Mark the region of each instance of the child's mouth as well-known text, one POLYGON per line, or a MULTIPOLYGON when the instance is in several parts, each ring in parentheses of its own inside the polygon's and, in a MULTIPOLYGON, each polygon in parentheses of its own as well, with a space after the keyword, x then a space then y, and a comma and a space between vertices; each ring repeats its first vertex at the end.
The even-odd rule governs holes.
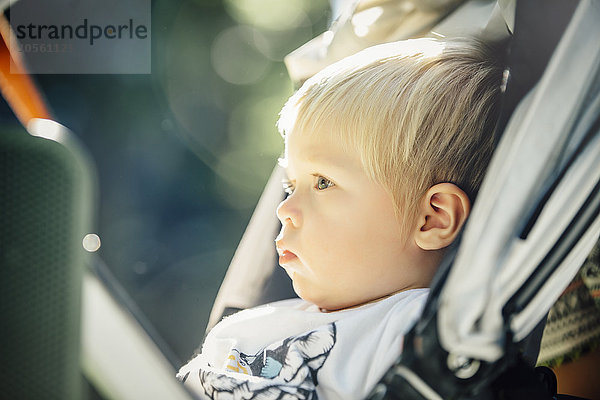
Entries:
POLYGON ((283 250, 279 255, 279 264, 282 265, 290 262, 298 258, 296 255, 290 251, 287 250, 283 250))

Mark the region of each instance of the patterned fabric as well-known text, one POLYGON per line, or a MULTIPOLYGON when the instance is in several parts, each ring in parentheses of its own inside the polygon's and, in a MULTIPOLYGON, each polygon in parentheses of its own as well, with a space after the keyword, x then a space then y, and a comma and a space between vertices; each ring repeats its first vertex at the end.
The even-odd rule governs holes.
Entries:
POLYGON ((540 354, 538 358, 538 365, 543 365, 555 367, 576 359, 583 355, 600 347, 600 241, 598 241, 578 273, 550 311, 541 344, 540 354))
POLYGON ((248 400, 363 400, 402 352, 403 336, 419 317, 428 295, 429 289, 412 289, 394 295, 382 300, 354 308, 332 312, 321 312, 318 307, 299 299, 286 300, 242 311, 224 319, 211 330, 204 343, 201 353, 181 368, 177 376, 189 390, 203 400, 243 399, 248 400))

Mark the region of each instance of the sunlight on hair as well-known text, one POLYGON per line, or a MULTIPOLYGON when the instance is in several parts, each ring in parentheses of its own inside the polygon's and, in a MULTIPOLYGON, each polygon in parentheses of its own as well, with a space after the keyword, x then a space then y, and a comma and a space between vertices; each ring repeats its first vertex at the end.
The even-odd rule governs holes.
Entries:
POLYGON ((375 47, 377 48, 381 47, 380 54, 384 55, 392 49, 397 48, 397 52, 401 57, 405 56, 412 57, 412 56, 421 55, 426 58, 438 57, 444 50, 446 46, 446 43, 442 41, 435 41, 428 39, 421 38, 419 39, 413 39, 400 42, 386 44, 375 47))
POLYGON ((420 58, 434 58, 441 55, 446 47, 446 43, 443 41, 432 40, 431 38, 420 38, 382 44, 370 47, 329 66, 308 80, 315 84, 325 76, 340 73, 345 70, 349 71, 363 68, 370 64, 387 59, 420 58))
POLYGON ((443 53, 446 46, 445 41, 437 41, 430 38, 420 38, 382 44, 370 47, 328 66, 307 80, 301 89, 297 91, 295 95, 290 98, 280 113, 280 117, 277 124, 280 134, 284 137, 293 127, 298 117, 298 106, 302 102, 302 98, 311 87, 320 87, 325 84, 333 76, 338 76, 358 70, 366 68, 369 64, 374 64, 387 59, 402 59, 411 57, 424 58, 433 58, 437 57, 443 53))

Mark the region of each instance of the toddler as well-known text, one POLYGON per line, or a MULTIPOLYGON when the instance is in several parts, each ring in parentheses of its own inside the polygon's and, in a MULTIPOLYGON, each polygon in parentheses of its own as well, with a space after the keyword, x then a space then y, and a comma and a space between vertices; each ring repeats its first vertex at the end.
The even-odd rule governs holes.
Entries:
POLYGON ((276 241, 280 265, 286 270, 299 297, 246 310, 224 319, 208 334, 201 352, 179 371, 178 378, 202 399, 363 399, 402 352, 402 338, 418 318, 428 294, 428 286, 444 255, 444 249, 454 241, 465 221, 491 155, 494 143, 493 132, 498 112, 502 69, 489 46, 476 40, 449 40, 417 39, 372 47, 326 68, 306 82, 283 106, 278 124, 286 145, 282 161, 289 179, 283 184, 288 196, 276 210, 283 227, 276 241))

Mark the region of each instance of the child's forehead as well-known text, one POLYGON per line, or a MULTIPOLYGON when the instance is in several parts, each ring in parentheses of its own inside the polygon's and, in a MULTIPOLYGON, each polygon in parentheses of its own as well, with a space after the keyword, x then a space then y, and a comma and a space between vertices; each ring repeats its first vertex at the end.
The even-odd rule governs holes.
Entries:
POLYGON ((334 135, 323 132, 319 134, 292 133, 286 136, 286 142, 284 156, 279 163, 288 170, 292 170, 296 168, 305 168, 320 169, 338 172, 354 171, 358 167, 362 168, 362 164, 358 152, 352 151, 346 146, 334 135))
POLYGON ((342 152, 336 151, 336 149, 331 147, 325 148, 317 146, 306 147, 298 148, 298 150, 288 148, 284 157, 279 160, 279 164, 286 169, 290 169, 298 166, 302 166, 306 165, 314 167, 324 167, 342 169, 346 166, 349 157, 342 152))
POLYGON ((336 157, 348 152, 339 136, 332 129, 326 128, 317 128, 315 129, 294 130, 285 136, 285 154, 289 157, 290 155, 299 160, 310 162, 328 162, 335 161, 336 157))
POLYGON ((348 144, 350 140, 349 134, 342 134, 341 130, 334 124, 327 122, 319 124, 304 124, 298 125, 287 134, 284 139, 286 151, 300 151, 307 157, 317 156, 323 153, 329 154, 333 151, 346 152, 350 152, 348 144))

